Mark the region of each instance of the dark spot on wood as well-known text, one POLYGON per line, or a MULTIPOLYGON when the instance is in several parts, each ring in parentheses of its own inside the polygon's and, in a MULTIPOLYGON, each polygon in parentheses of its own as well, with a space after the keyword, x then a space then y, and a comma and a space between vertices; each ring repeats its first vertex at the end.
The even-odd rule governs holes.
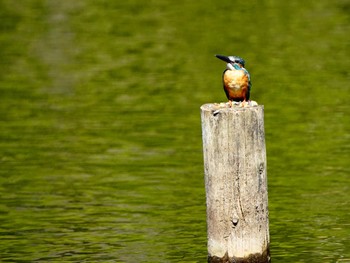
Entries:
POLYGON ((233 227, 234 229, 237 225, 239 221, 239 219, 237 218, 233 218, 231 221, 233 225, 233 227))
POLYGON ((217 116, 220 112, 220 110, 217 110, 213 111, 213 116, 217 116))

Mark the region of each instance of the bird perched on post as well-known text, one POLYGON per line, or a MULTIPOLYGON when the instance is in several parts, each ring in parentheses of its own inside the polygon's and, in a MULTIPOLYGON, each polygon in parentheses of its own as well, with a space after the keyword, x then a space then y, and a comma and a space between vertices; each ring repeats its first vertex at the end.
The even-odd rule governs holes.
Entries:
POLYGON ((244 107, 247 100, 249 104, 251 86, 250 75, 248 71, 244 67, 246 62, 241 58, 237 56, 230 56, 216 55, 216 57, 226 62, 227 62, 227 67, 223 73, 222 77, 224 90, 229 101, 230 108, 232 105, 232 101, 238 102, 242 102, 242 106, 244 107))

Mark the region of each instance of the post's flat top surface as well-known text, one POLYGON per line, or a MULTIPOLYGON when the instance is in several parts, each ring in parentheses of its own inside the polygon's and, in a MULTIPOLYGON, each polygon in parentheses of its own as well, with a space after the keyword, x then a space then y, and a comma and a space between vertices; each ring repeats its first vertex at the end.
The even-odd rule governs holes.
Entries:
POLYGON ((219 103, 210 103, 204 104, 201 106, 201 110, 206 111, 213 111, 220 110, 227 111, 244 110, 254 108, 264 108, 264 105, 258 105, 257 102, 253 101, 248 102, 247 101, 243 108, 242 103, 234 103, 231 108, 228 102, 226 103, 223 102, 219 103))

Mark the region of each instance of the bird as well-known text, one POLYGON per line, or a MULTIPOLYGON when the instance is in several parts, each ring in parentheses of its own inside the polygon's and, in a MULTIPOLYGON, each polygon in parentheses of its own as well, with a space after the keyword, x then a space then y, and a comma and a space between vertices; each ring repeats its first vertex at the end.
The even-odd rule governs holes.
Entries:
POLYGON ((232 102, 242 102, 240 106, 244 107, 246 102, 250 103, 250 99, 251 83, 250 76, 249 72, 245 68, 245 62, 242 58, 237 56, 233 56, 215 55, 219 59, 227 62, 227 66, 222 75, 223 87, 227 97, 229 101, 229 106, 232 107, 232 102))

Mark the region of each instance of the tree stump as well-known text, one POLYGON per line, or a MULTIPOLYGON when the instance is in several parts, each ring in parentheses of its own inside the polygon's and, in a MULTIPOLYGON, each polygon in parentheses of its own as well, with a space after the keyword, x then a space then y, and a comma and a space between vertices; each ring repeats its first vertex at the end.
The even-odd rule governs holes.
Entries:
POLYGON ((229 107, 225 104, 205 104, 201 108, 202 131, 205 177, 207 216, 208 262, 258 262, 265 263, 270 262, 267 177, 266 154, 264 123, 264 106, 256 106, 241 107, 235 106, 229 107))

